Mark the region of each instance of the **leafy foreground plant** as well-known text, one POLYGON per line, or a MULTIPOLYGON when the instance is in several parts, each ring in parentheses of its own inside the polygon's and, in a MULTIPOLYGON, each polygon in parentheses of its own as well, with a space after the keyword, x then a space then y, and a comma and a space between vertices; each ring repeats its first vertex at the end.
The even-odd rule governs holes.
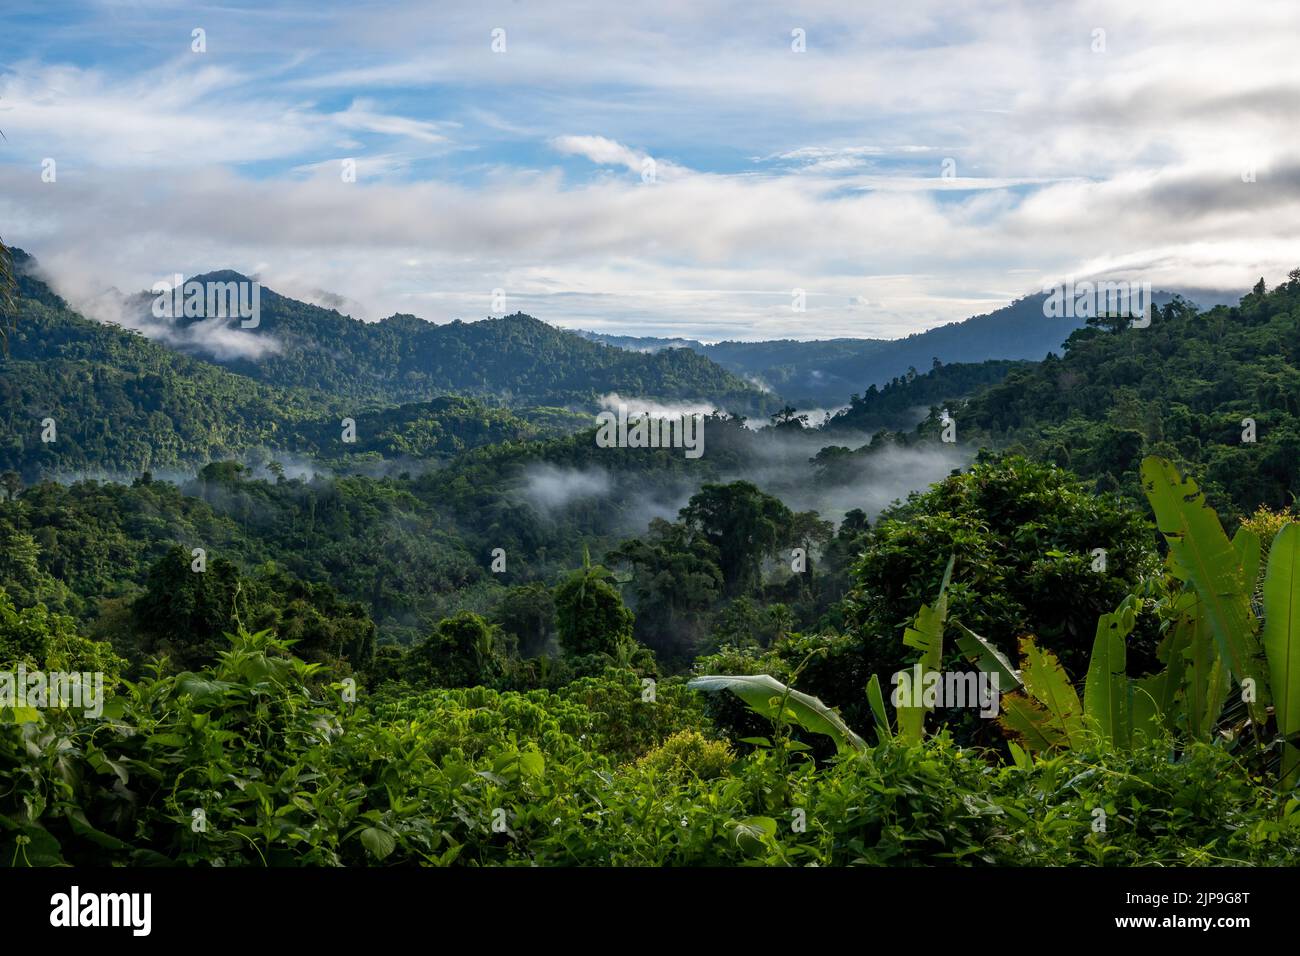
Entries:
POLYGON ((1004 697, 1002 724, 1034 751, 1076 746, 1095 739, 1110 748, 1126 748, 1169 731, 1184 739, 1209 740, 1215 732, 1234 745, 1251 742, 1255 764, 1276 764, 1281 784, 1291 789, 1300 775, 1300 586, 1300 525, 1283 524, 1270 546, 1259 614, 1254 600, 1261 562, 1262 544, 1256 532, 1244 524, 1231 542, 1194 482, 1180 477, 1170 462, 1152 457, 1142 462, 1143 484, 1169 547, 1167 566, 1173 587, 1153 599, 1134 593, 1115 611, 1099 620, 1082 702, 1051 652, 1039 651, 1031 638, 1022 642, 1025 693, 1004 697), (1149 599, 1167 635, 1158 653, 1166 669, 1152 676, 1131 679, 1126 672, 1125 638, 1132 632, 1136 615, 1149 599), (1238 708, 1244 714, 1223 725, 1238 708))
POLYGON ((127 685, 96 720, 72 711, 46 711, 39 722, 0 724, 0 863, 7 865, 838 865, 1286 863, 1300 847, 1300 807, 1253 781, 1221 746, 1194 742, 1172 763, 1165 743, 1137 746, 1120 756, 1094 749, 1041 755, 1026 767, 992 765, 978 751, 957 748, 945 733, 915 745, 891 740, 818 764, 803 751, 760 746, 740 757, 708 739, 695 694, 664 680, 654 704, 644 703, 636 675, 612 670, 554 693, 441 690, 347 703, 340 686, 312 687, 318 673, 268 634, 240 634, 212 668, 127 685), (1109 818, 1106 833, 1095 831, 1098 808, 1109 818))
MULTIPOLYGON (((1165 581, 1144 584, 1167 632, 1158 654, 1166 669, 1141 679, 1127 676, 1125 642, 1148 598, 1141 593, 1130 594, 1115 612, 1099 618, 1082 700, 1055 656, 1027 636, 1021 639, 1022 668, 1018 671, 987 641, 963 626, 959 647, 970 662, 996 677, 1003 692, 1001 725, 1024 745, 1009 744, 1016 769, 1031 774, 1039 764, 1025 750, 1045 755, 1064 750, 1110 754, 1167 748, 1176 734, 1184 751, 1177 764, 1189 758, 1220 720, 1231 683, 1236 682, 1248 718, 1220 734, 1229 745, 1239 744, 1248 732, 1255 751, 1238 750, 1255 763, 1280 750, 1279 782, 1289 791, 1300 774, 1300 596, 1300 527, 1282 525, 1271 545, 1262 594, 1262 623, 1252 604, 1263 550, 1257 534, 1245 525, 1231 543, 1192 480, 1182 480, 1169 462, 1151 457, 1143 463, 1144 486, 1170 548, 1168 566, 1174 586, 1164 591, 1165 581)), ((813 697, 815 708, 787 709, 784 702, 796 693, 764 675, 757 677, 712 677, 689 686, 732 689, 757 711, 842 740, 839 716, 813 697)), ((940 669, 952 564, 950 559, 934 606, 922 606, 903 643, 921 652, 917 677, 930 678, 940 669)), ((882 743, 920 741, 928 707, 898 705, 896 733, 888 720, 877 674, 865 688, 882 743)), ((1297 802, 1293 797, 1280 812, 1285 820, 1297 802)), ((1235 772, 1248 777, 1255 770, 1241 765, 1235 772)), ((1102 820, 1116 809, 1101 807, 1102 820)))

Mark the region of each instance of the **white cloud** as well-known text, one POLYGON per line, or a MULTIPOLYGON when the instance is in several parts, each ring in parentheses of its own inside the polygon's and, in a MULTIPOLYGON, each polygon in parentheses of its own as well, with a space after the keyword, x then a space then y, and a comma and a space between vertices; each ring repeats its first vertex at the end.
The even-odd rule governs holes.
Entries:
MULTIPOLYGON (((597 11, 570 1, 540 7, 493 1, 444 10, 431 31, 427 4, 400 2, 322 14, 298 3, 227 18, 213 10, 209 59, 171 54, 125 70, 17 60, 0 77, 0 227, 62 277, 142 289, 160 275, 264 264, 268 285, 335 290, 371 317, 409 310, 435 320, 486 316, 493 288, 506 288, 510 305, 563 325, 706 339, 898 335, 987 310, 1059 276, 1134 269, 1157 285, 1246 287, 1262 274, 1274 282, 1297 263, 1295 225, 1300 215, 1300 132, 1293 47, 1300 14, 1293 3, 1259 2, 1247 16, 1224 5, 1109 0, 1023 5, 925 0, 873 10, 818 0, 790 12, 735 2, 662 4, 597 11), (268 53, 289 33, 303 54, 283 64, 268 53), (509 52, 493 55, 488 31, 499 24, 509 31, 509 52), (39 159, 59 159, 58 184, 39 182, 39 159), (808 53, 789 50, 791 27, 807 29, 808 53), (340 158, 357 159, 358 182, 340 182, 340 158), (807 313, 790 308, 794 288, 807 290, 807 313), (639 176, 647 157, 656 160, 656 182, 639 176), (1105 29, 1106 51, 1092 52, 1095 29, 1105 29), (955 176, 940 176, 943 159, 955 159, 955 176)), ((114 9, 124 27, 156 22, 178 30, 186 11, 146 4, 114 9)))
POLYGON ((552 145, 558 151, 565 154, 582 156, 594 163, 602 165, 621 165, 633 171, 640 171, 643 162, 649 158, 647 154, 638 152, 612 140, 599 136, 587 136, 567 135, 552 139, 552 145))

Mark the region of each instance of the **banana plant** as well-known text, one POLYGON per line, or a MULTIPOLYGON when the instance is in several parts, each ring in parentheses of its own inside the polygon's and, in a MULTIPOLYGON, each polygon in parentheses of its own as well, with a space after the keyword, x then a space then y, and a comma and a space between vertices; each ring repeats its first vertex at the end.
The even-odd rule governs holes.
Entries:
MULTIPOLYGON (((955 556, 950 556, 941 583, 938 596, 933 606, 922 604, 912 625, 904 629, 903 644, 920 651, 919 676, 923 682, 930 673, 937 673, 942 666, 943 636, 948 614, 947 590, 951 580, 955 556)), ((899 737, 906 742, 918 742, 924 737, 924 718, 934 708, 901 703, 901 694, 895 701, 899 737)))
MULTIPOLYGON (((769 675, 705 675, 688 681, 687 688, 703 691, 729 690, 753 710, 769 719, 790 721, 808 731, 832 737, 841 752, 866 750, 866 742, 846 724, 837 712, 817 698, 792 689, 769 675)), ((922 652, 921 662, 925 673, 938 670, 941 665, 943 632, 947 617, 947 592, 955 560, 950 556, 934 607, 923 605, 904 634, 903 643, 922 652)), ((877 737, 882 740, 895 737, 885 707, 878 675, 873 675, 865 691, 876 723, 877 737)), ((923 737, 925 707, 897 706, 898 737, 907 741, 918 741, 923 737)))
POLYGON ((1162 726, 1171 707, 1173 692, 1181 687, 1181 657, 1157 675, 1140 679, 1128 678, 1126 639, 1133 629, 1142 600, 1130 594, 1114 612, 1100 616, 1081 699, 1054 654, 1038 647, 1033 637, 1022 638, 1021 647, 1024 669, 1008 673, 1006 658, 990 656, 982 638, 967 632, 979 644, 966 643, 968 657, 984 670, 996 670, 999 674, 1019 680, 1019 688, 1010 684, 1001 704, 1000 725, 1032 751, 1075 748, 1093 744, 1119 749, 1129 748, 1140 734, 1152 734, 1162 726))
POLYGON ((1285 786, 1293 786, 1300 775, 1300 752, 1295 743, 1300 730, 1300 525, 1289 523, 1278 532, 1270 548, 1263 590, 1264 620, 1262 641, 1267 660, 1277 729, 1283 740, 1281 777, 1285 786))
POLYGON ((1083 706, 1064 669, 1051 651, 1039 648, 1032 636, 1021 637, 1020 648, 1023 665, 1019 673, 1022 690, 1003 694, 999 722, 1003 729, 1021 739, 1030 751, 1082 747, 1086 734, 1083 706))
POLYGON ((817 698, 789 687, 769 675, 708 675, 695 678, 688 682, 687 688, 702 691, 728 690, 748 705, 752 710, 770 719, 791 721, 806 730, 831 737, 840 751, 862 752, 867 749, 865 741, 850 728, 837 713, 817 698))
MULTIPOLYGON (((1253 606, 1263 552, 1258 535, 1243 527, 1231 541, 1192 479, 1183 479, 1168 461, 1152 457, 1142 463, 1144 486, 1170 548, 1167 567, 1186 587, 1168 600, 1167 615, 1173 622, 1157 653, 1165 668, 1160 673, 1135 680, 1126 674, 1126 643, 1143 600, 1131 594, 1114 613, 1100 617, 1081 702, 1052 654, 1038 649, 1031 638, 1022 641, 1024 692, 1007 695, 1002 704, 1002 726, 1034 750, 1076 746, 1085 741, 1126 749, 1140 736, 1167 730, 1206 740, 1213 734, 1235 680, 1257 735, 1273 714, 1282 746, 1281 778, 1290 787, 1300 780, 1300 524, 1285 524, 1271 545, 1262 590, 1262 623, 1253 606)), ((958 645, 977 666, 1005 673, 1006 664, 989 656, 987 643, 970 632, 958 645)))
POLYGON ((1252 609, 1252 598, 1259 560, 1259 542, 1241 534, 1237 545, 1228 539, 1214 511, 1208 507, 1194 480, 1181 478, 1173 464, 1164 459, 1152 456, 1144 459, 1141 469, 1143 487, 1177 567, 1193 585, 1214 638, 1219 656, 1230 677, 1240 685, 1252 719, 1258 727, 1266 721, 1269 696, 1266 659, 1259 638, 1259 622, 1252 609))

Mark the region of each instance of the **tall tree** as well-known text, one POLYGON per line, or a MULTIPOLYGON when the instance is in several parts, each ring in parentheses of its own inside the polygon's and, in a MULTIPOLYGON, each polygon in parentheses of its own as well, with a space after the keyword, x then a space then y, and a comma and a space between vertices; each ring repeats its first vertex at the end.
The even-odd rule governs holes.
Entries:
POLYGON ((701 533, 717 552, 727 595, 735 595, 756 587, 759 582, 762 562, 787 540, 792 528, 794 515, 780 500, 766 494, 751 482, 738 481, 727 484, 705 484, 681 512, 681 516, 692 529, 701 533))
POLYGON ((574 572, 557 587, 555 594, 556 619, 559 642, 567 654, 578 655, 604 653, 613 655, 620 645, 631 641, 634 619, 632 612, 626 607, 618 590, 611 582, 613 577, 609 570, 599 565, 591 566, 588 554, 584 550, 584 567, 574 572))

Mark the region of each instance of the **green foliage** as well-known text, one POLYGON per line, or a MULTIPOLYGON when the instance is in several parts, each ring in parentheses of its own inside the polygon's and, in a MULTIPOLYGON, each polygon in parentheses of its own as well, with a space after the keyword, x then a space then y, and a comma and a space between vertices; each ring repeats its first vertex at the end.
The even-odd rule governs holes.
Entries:
POLYGON ((493 686, 501 680, 508 667, 508 655, 503 647, 501 631, 473 612, 461 612, 455 616, 440 621, 426 639, 413 647, 406 655, 404 676, 407 681, 416 686, 467 687, 476 685, 493 686))
POLYGON ((736 755, 725 741, 710 740, 696 730, 683 730, 671 735, 661 744, 644 754, 636 763, 638 768, 652 772, 657 776, 675 781, 692 776, 701 780, 712 780, 724 776, 735 761, 736 755))
POLYGON ((9 352, 9 335, 17 308, 16 300, 17 290, 17 283, 14 273, 12 253, 0 240, 0 350, 7 359, 9 352))
MULTIPOLYGON (((603 346, 522 315, 476 323, 433 324, 405 315, 370 324, 263 290, 258 330, 239 333, 268 347, 257 359, 233 358, 214 361, 179 353, 130 331, 84 319, 32 274, 25 255, 15 287, 0 268, 0 340, 9 355, 0 385, 0 469, 14 469, 30 480, 57 474, 130 475, 279 449, 355 465, 377 460, 446 458, 470 448, 569 434, 591 421, 568 406, 594 406, 601 395, 615 391, 666 400, 694 397, 700 388, 739 409, 763 408, 771 402, 753 387, 688 349, 647 356, 603 346), (357 443, 341 443, 341 418, 356 421, 357 443), (42 442, 40 423, 48 416, 59 428, 56 442, 42 442), (516 409, 494 408, 504 395, 516 409)), ((232 281, 246 278, 233 273, 214 273, 194 281, 232 281)), ((147 297, 126 306, 149 309, 147 297)), ((8 261, 0 245, 0 266, 8 261)))
MULTIPOLYGON (((1088 328, 1072 336, 1065 358, 913 370, 860 398, 819 437, 789 404, 758 432, 728 414, 708 417, 708 455, 696 462, 671 449, 599 449, 580 412, 606 391, 668 399, 706 395, 763 414, 779 407, 689 349, 647 355, 604 348, 525 317, 437 327, 403 315, 370 325, 267 293, 262 334, 286 346, 258 361, 207 362, 76 316, 17 259, 19 321, 0 390, 0 662, 104 672, 115 689, 102 717, 57 709, 0 723, 0 863, 248 865, 1284 864, 1299 848, 1295 600, 1300 541, 1288 510, 1300 447, 1294 348, 1300 279, 1207 314, 1174 302, 1145 330, 1088 328), (950 401, 987 387, 955 410, 964 434, 1037 454, 991 455, 877 517, 851 508, 838 527, 783 503, 792 491, 853 491, 870 456, 930 439, 933 420, 909 436, 881 433, 861 450, 831 444, 870 424, 904 428, 915 406, 950 401), (990 721, 946 713, 926 736, 923 710, 901 707, 895 735, 881 683, 920 652, 924 672, 972 666, 999 674, 1008 747, 990 721), (1143 516, 1101 487, 1136 494, 1139 458, 1154 449, 1143 475, 1170 554, 1163 573, 1143 516), (579 476, 604 490, 553 503, 534 493, 539 480, 564 484, 579 476), (37 480, 77 471, 140 474, 132 485, 37 480), (1264 505, 1229 539, 1197 485, 1235 516, 1264 505), (1244 414, 1260 420, 1257 447, 1233 437, 1244 414), (180 486, 151 475, 149 468, 198 467, 180 486), (48 415, 59 421, 59 441, 45 444, 31 424, 48 415), (358 442, 339 442, 340 417, 356 419, 358 442), (288 449, 334 474, 306 475, 288 449), (1258 686, 1255 701, 1231 692, 1233 680, 1258 686), (497 547, 509 555, 509 571, 488 568, 497 547), (764 466, 764 485, 730 479, 764 466), (676 520, 646 519, 686 500, 676 520), (193 547, 207 550, 206 568, 191 569, 193 547), (874 748, 852 730, 875 726, 874 748)), ((909 339, 900 344, 818 343, 830 366, 861 369, 866 356, 929 347, 909 339)), ((790 343, 724 343, 710 352, 748 362, 799 351, 790 343)))
POLYGON ((1181 299, 1153 309, 1151 325, 1110 334, 1091 329, 1076 331, 1066 344, 1066 354, 1016 371, 954 410, 967 438, 1026 450, 1141 502, 1140 462, 1145 455, 1161 455, 1195 480, 1228 519, 1250 513, 1260 506, 1287 508, 1300 492, 1300 283, 1291 279, 1266 292, 1259 289, 1243 297, 1239 305, 1200 312, 1181 299), (1257 441, 1242 441, 1244 418, 1256 421, 1257 441))
POLYGON ((168 656, 180 670, 188 670, 213 660, 225 644, 223 635, 251 617, 247 594, 242 591, 238 567, 222 557, 206 562, 206 571, 195 570, 194 561, 182 548, 174 547, 151 569, 145 590, 131 606, 140 637, 140 652, 168 656))
POLYGON ((751 482, 737 481, 727 485, 705 484, 682 511, 682 518, 691 529, 699 533, 713 547, 721 571, 724 590, 729 596, 752 589, 758 581, 761 561, 790 540, 795 517, 781 501, 764 494, 751 482))
POLYGON ((1259 695, 1251 713, 1262 723, 1268 699, 1261 666, 1263 655, 1257 635, 1259 624, 1251 606, 1258 563, 1258 545, 1254 549, 1255 557, 1250 575, 1243 570, 1241 556, 1228 539, 1215 513, 1209 508, 1194 481, 1181 478, 1171 462, 1152 457, 1142 463, 1143 484, 1180 576, 1190 578, 1212 628, 1221 660, 1238 683, 1249 679, 1257 687, 1259 695))
POLYGON ((626 607, 607 568, 588 565, 570 574, 555 590, 556 619, 559 643, 566 653, 571 655, 614 654, 621 643, 631 642, 634 616, 626 607))
POLYGON ((5 666, 23 663, 29 668, 75 672, 98 672, 104 675, 106 685, 111 686, 126 669, 126 661, 119 657, 108 644, 87 639, 77 633, 75 621, 67 616, 51 612, 41 605, 17 610, 4 589, 0 587, 0 664, 5 666))
POLYGON ((539 581, 523 585, 518 585, 508 589, 497 604, 493 614, 493 620, 503 631, 513 637, 523 657, 536 657, 548 649, 555 637, 555 604, 552 591, 539 581))
MULTIPOLYGON (((1065 471, 1016 456, 979 459, 968 472, 950 477, 883 514, 867 538, 865 551, 855 569, 855 588, 846 596, 844 612, 861 638, 874 670, 890 674, 910 664, 896 637, 930 595, 950 556, 955 557, 957 572, 948 593, 949 615, 983 637, 1007 656, 1015 653, 1017 637, 1031 633, 1073 673, 1085 672, 1097 617, 1111 610, 1156 567, 1148 530, 1141 518, 1115 497, 1095 495, 1065 471), (1105 572, 1093 571, 1094 549, 1105 549, 1105 572)), ((1156 636, 1144 622, 1134 654, 1142 664, 1155 662, 1156 636)))
POLYGON ((1300 524, 1290 523, 1280 529, 1271 547, 1263 593, 1264 619, 1262 642, 1267 659, 1273 694, 1278 732, 1286 739, 1282 772, 1285 780, 1293 782, 1300 763, 1300 752, 1294 743, 1300 731, 1300 524))
POLYGON ((776 723, 780 727, 786 724, 794 724, 810 732, 830 736, 841 751, 863 750, 866 743, 843 722, 839 715, 817 698, 793 689, 765 674, 755 675, 705 675, 692 679, 687 687, 702 691, 728 690, 746 703, 751 709, 776 723))
POLYGON ((853 394, 848 407, 841 410, 827 422, 826 430, 833 433, 854 430, 871 432, 880 429, 907 430, 917 425, 917 408, 945 407, 986 387, 1001 382, 1011 371, 1027 369, 1031 363, 1022 361, 992 360, 976 363, 941 364, 936 360, 932 368, 923 374, 911 376, 896 376, 879 388, 872 383, 863 395, 853 394))
MULTIPOLYGON (((913 676, 923 681, 931 674, 939 674, 943 659, 943 639, 948 613, 948 588, 951 581, 955 557, 950 557, 944 571, 937 598, 933 606, 925 604, 919 609, 913 623, 904 629, 902 641, 904 645, 920 652, 920 658, 913 676)), ((923 738, 925 714, 934 708, 914 705, 909 702, 896 704, 898 737, 905 742, 917 742, 923 738)))
POLYGON ((655 518, 643 536, 625 541, 606 556, 612 564, 629 568, 631 573, 629 587, 635 597, 637 638, 669 661, 689 660, 699 648, 707 615, 722 594, 723 581, 720 555, 715 545, 683 523, 655 518))
POLYGON ((282 349, 254 360, 229 360, 224 364, 252 378, 354 399, 395 403, 425 400, 444 393, 508 398, 513 402, 551 406, 591 403, 600 396, 614 391, 657 399, 683 399, 706 393, 741 411, 771 404, 757 389, 691 350, 672 349, 652 354, 625 351, 593 342, 520 313, 485 321, 435 324, 408 314, 397 314, 371 324, 264 290, 259 334, 285 344, 282 349))
MULTIPOLYGON (((735 760, 726 748, 669 719, 641 751, 616 760, 607 753, 609 717, 572 695, 503 693, 476 687, 345 703, 339 688, 314 685, 311 666, 287 656, 285 646, 264 634, 243 634, 210 670, 153 678, 126 688, 98 720, 56 711, 47 722, 0 726, 0 862, 12 865, 658 865, 1124 865, 1285 864, 1300 848, 1300 806, 1253 782, 1222 747, 1193 743, 1173 762, 1163 741, 1117 755, 1088 750, 1039 757, 1025 767, 991 765, 979 751, 954 747, 945 734, 913 747, 891 742, 821 766, 810 760, 783 763, 766 747, 735 760), (1106 832, 1093 831, 1095 808, 1106 812, 1106 832)), ((661 714, 674 705, 662 695, 656 703, 634 705, 661 714)), ((604 693, 618 697, 617 680, 604 693)))

